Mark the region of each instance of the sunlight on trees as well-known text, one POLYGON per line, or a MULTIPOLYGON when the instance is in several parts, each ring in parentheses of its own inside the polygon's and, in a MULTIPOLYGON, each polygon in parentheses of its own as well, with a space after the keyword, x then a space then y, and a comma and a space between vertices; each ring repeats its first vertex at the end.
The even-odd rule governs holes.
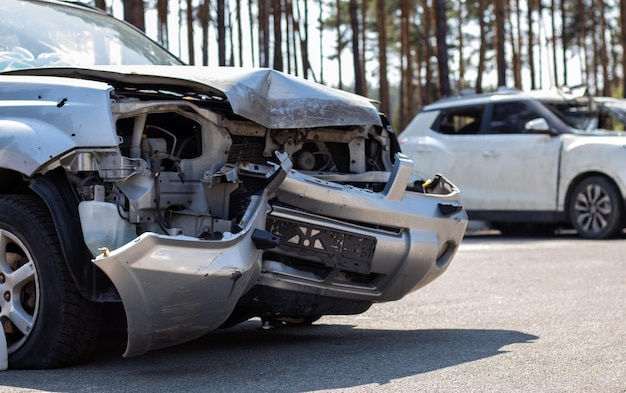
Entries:
POLYGON ((388 113, 397 129, 402 129, 421 107, 442 97, 468 91, 479 92, 495 90, 498 86, 522 89, 547 89, 557 86, 587 85, 592 95, 624 95, 626 88, 624 46, 626 42, 626 0, 420 0, 99 0, 93 0, 94 5, 132 23, 189 64, 269 67, 379 100, 381 109, 388 113))

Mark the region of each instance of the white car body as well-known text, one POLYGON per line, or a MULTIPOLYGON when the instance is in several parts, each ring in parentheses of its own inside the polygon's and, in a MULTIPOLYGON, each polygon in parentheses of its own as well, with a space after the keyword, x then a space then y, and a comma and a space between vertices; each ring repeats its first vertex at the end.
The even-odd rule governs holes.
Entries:
POLYGON ((513 226, 517 223, 573 225, 581 236, 595 238, 611 237, 620 232, 623 226, 624 196, 626 192, 626 139, 621 132, 600 130, 586 131, 572 129, 564 123, 558 114, 542 104, 535 95, 518 92, 505 92, 485 95, 445 99, 424 108, 399 136, 403 152, 414 160, 416 169, 426 177, 441 173, 452 180, 462 191, 463 203, 471 219, 491 221, 497 225, 507 223, 513 226), (612 190, 616 192, 610 214, 593 214, 607 208, 607 204, 590 208, 585 217, 572 217, 577 196, 573 189, 583 181, 592 177, 606 179, 612 190), (462 113, 467 113, 468 108, 482 108, 481 129, 467 134, 460 130, 449 131, 443 124, 453 117, 458 124, 462 113), (498 118, 490 117, 497 105, 508 105, 507 119, 516 115, 525 110, 524 125, 517 132, 496 126, 498 118), (574 221, 589 219, 587 230, 574 221), (609 231, 601 223, 611 221, 609 231))

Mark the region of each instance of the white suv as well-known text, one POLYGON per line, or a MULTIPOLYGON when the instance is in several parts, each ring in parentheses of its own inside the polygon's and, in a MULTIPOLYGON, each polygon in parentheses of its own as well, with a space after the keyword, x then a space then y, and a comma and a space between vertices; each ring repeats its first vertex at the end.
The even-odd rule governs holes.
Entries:
POLYGON ((621 132, 601 130, 583 131, 568 126, 558 109, 543 104, 545 97, 517 91, 507 91, 490 94, 467 96, 444 99, 425 107, 399 136, 403 152, 414 160, 416 169, 428 176, 441 172, 456 184, 462 192, 463 203, 471 219, 490 221, 493 227, 506 231, 571 224, 581 237, 599 239, 614 237, 622 232, 624 225, 624 196, 626 192, 626 139, 621 132))

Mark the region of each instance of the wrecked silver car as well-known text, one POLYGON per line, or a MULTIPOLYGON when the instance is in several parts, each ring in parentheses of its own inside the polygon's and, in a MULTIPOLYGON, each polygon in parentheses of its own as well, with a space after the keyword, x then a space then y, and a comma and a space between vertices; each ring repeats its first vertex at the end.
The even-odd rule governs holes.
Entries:
POLYGON ((266 69, 188 67, 128 25, 94 9, 51 1, 4 0, 0 21, 0 288, 0 319, 11 368, 54 368, 83 361, 97 342, 104 304, 122 304, 128 339, 124 355, 128 357, 191 340, 217 329, 258 317, 265 323, 311 323, 323 315, 363 313, 375 302, 394 301, 434 280, 447 269, 464 235, 467 219, 456 187, 440 175, 428 180, 413 175, 413 163, 402 154, 390 125, 369 100, 266 69))

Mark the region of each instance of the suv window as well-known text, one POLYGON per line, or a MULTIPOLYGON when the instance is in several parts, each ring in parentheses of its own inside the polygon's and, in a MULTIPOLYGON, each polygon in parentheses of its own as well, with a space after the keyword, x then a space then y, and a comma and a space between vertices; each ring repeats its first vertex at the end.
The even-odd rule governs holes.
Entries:
POLYGON ((433 130, 443 134, 475 134, 479 132, 481 127, 484 110, 484 106, 478 106, 474 107, 467 107, 442 110, 440 115, 433 125, 433 130))
POLYGON ((528 121, 542 117, 526 102, 508 102, 506 103, 498 103, 493 105, 492 118, 489 126, 486 132, 494 134, 518 134, 526 132, 525 126, 528 121))

